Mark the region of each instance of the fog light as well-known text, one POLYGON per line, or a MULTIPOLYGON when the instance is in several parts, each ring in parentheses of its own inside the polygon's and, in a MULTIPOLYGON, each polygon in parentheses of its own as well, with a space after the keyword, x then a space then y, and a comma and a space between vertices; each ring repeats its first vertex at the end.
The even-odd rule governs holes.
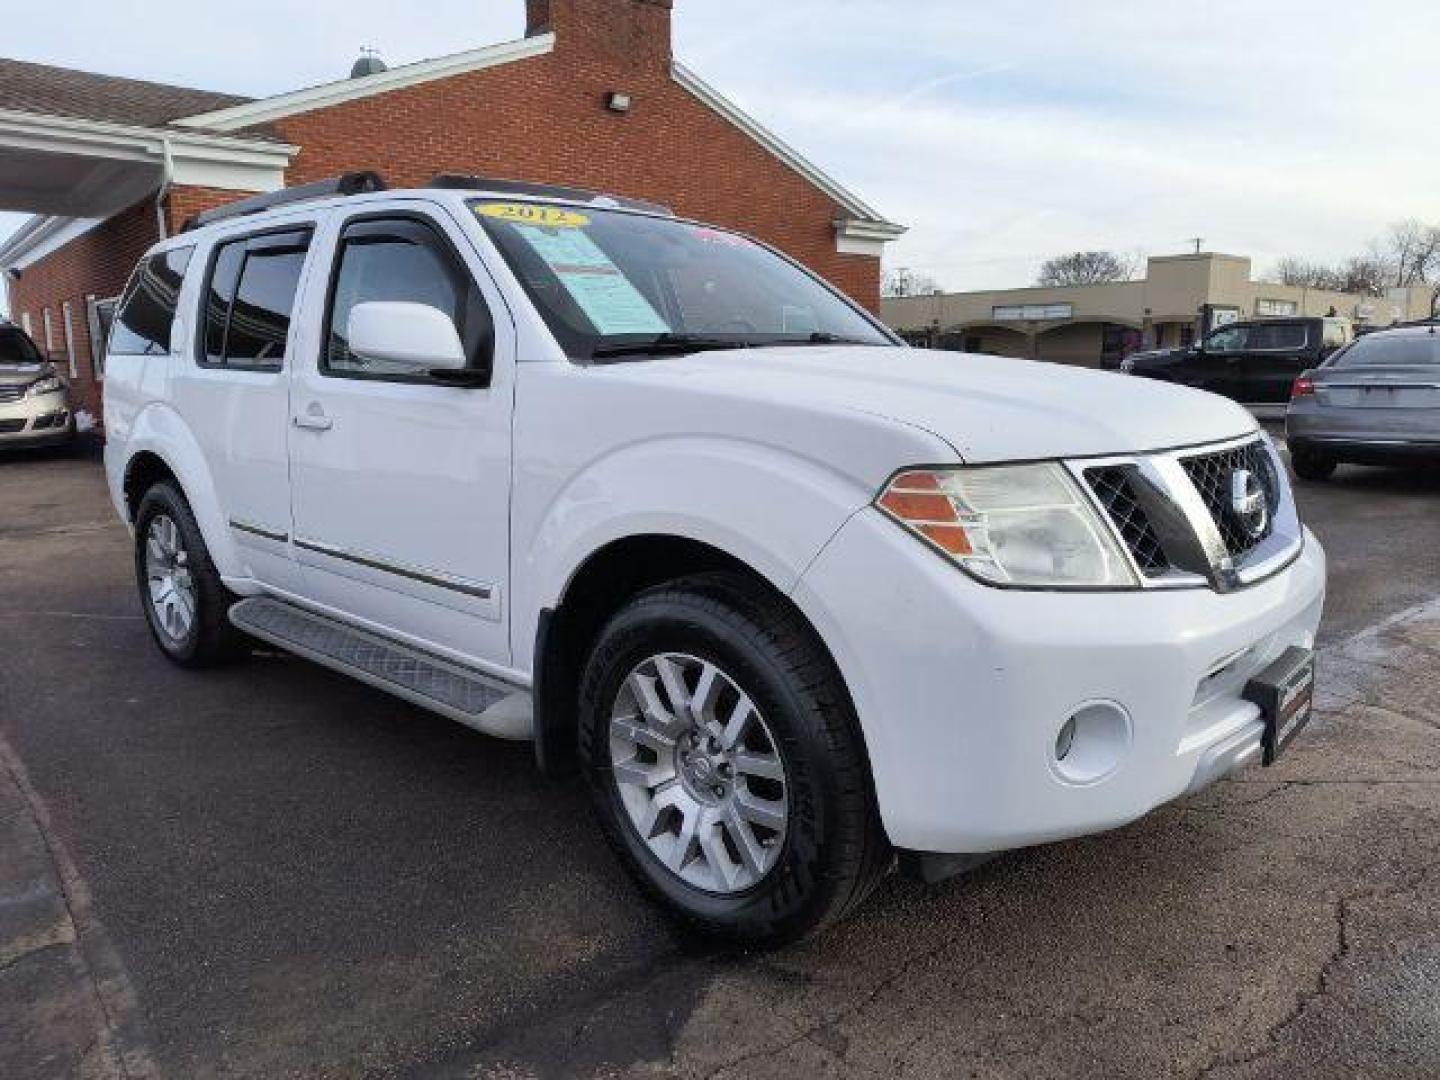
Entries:
POLYGON ((1080 705, 1062 724, 1055 738, 1053 768, 1063 780, 1076 784, 1092 784, 1107 777, 1118 768, 1129 749, 1132 735, 1130 716, 1117 702, 1097 701, 1080 705))

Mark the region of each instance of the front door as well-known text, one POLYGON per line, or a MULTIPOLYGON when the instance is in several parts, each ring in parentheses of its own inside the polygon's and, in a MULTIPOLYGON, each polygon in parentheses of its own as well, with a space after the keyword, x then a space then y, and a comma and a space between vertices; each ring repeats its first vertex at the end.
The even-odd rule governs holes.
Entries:
POLYGON ((416 202, 414 211, 336 215, 327 231, 327 248, 333 250, 323 301, 306 307, 319 320, 318 347, 298 373, 292 392, 291 468, 296 557, 303 566, 306 599, 420 646, 484 665, 509 665, 506 607, 514 330, 498 293, 469 241, 442 208, 416 202), (454 321, 472 365, 492 370, 488 387, 448 387, 429 377, 424 367, 381 362, 351 352, 347 343, 348 314, 357 304, 373 301, 419 302, 436 308, 454 321))
POLYGON ((1204 340, 1201 349, 1194 353, 1186 364, 1191 376, 1185 380, 1187 384, 1237 400, 1241 398, 1242 359, 1246 345, 1247 326, 1234 324, 1212 331, 1204 340))

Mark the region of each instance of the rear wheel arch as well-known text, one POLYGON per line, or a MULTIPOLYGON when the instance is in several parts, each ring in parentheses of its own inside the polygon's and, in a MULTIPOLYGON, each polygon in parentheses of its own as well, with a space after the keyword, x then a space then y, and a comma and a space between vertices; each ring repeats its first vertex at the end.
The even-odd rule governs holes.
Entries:
POLYGON ((136 453, 126 464, 123 483, 123 492, 130 523, 135 522, 140 503, 147 491, 157 483, 164 481, 172 482, 183 492, 183 486, 174 470, 159 454, 149 450, 136 453))

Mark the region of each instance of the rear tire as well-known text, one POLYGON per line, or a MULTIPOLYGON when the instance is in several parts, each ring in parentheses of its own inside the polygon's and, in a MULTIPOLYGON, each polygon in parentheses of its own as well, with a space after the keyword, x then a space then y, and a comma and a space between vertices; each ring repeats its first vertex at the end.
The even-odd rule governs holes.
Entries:
POLYGON ((1306 481, 1320 482, 1329 479, 1337 469, 1338 461, 1333 456, 1317 451, 1306 449, 1291 449, 1291 464, 1297 476, 1306 481))
POLYGON ((624 606, 601 631, 583 674, 580 693, 579 752, 595 810, 609 843, 641 888, 689 929, 726 944, 773 949, 816 932, 855 909, 889 868, 893 856, 881 828, 859 725, 839 673, 813 632, 794 609, 735 574, 715 573, 691 577, 646 591, 624 606))
POLYGON ((203 668, 231 661, 246 652, 246 638, 228 622, 228 609, 238 598, 225 587, 211 559, 194 515, 176 484, 164 480, 149 488, 140 501, 135 520, 135 569, 142 607, 153 638, 167 658, 182 667, 203 668))

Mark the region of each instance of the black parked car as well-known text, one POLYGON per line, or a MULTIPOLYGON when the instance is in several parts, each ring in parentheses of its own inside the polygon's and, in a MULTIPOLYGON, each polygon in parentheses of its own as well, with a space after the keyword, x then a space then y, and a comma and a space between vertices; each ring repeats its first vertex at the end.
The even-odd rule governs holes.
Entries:
POLYGON ((1133 353, 1121 362, 1121 370, 1145 377, 1179 383, 1217 393, 1251 407, 1259 414, 1283 415, 1293 382, 1303 372, 1314 367, 1354 338, 1349 320, 1332 317, 1296 317, 1233 322, 1215 330, 1191 347, 1133 353))

